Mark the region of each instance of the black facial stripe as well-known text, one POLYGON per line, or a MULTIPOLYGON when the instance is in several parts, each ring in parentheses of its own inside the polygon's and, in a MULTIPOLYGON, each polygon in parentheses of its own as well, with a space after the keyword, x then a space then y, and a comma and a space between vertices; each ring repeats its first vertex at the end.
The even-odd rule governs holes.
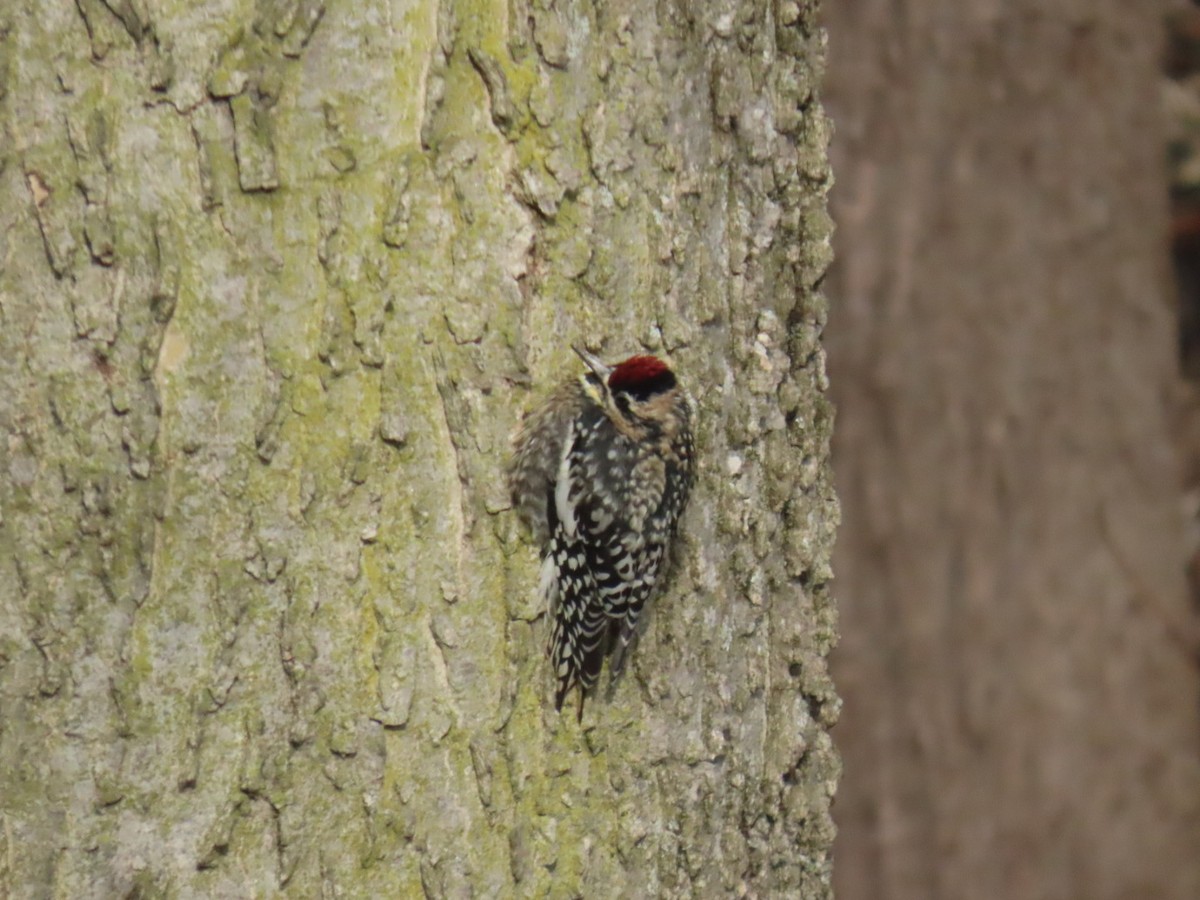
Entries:
POLYGON ((653 377, 639 381, 635 384, 621 387, 616 393, 620 394, 624 393, 639 401, 644 401, 657 394, 670 390, 676 386, 677 380, 673 372, 669 370, 664 370, 653 377))

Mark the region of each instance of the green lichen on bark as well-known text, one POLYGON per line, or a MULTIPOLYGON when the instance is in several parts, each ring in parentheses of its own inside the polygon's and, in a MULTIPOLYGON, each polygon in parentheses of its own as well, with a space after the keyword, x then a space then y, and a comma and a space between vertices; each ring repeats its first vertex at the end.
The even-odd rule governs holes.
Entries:
POLYGON ((814 96, 824 48, 809 5, 699 12, 671 5, 447 2, 396 7, 297 0, 212 8, 160 3, 153 15, 91 3, 0 21, 4 147, 0 161, 0 383, 6 384, 0 623, 0 759, 22 761, 0 778, 11 863, 0 875, 7 890, 51 884, 54 891, 210 895, 336 889, 363 895, 710 893, 828 890, 829 802, 837 766, 827 733, 838 708, 824 665, 836 630, 826 582, 836 508, 830 487, 819 281, 828 262, 826 125, 814 96), (700 400, 701 476, 671 588, 659 601, 629 672, 576 723, 549 710, 534 550, 508 513, 500 469, 519 410, 569 370, 572 339, 616 355, 644 347, 671 355, 700 400))

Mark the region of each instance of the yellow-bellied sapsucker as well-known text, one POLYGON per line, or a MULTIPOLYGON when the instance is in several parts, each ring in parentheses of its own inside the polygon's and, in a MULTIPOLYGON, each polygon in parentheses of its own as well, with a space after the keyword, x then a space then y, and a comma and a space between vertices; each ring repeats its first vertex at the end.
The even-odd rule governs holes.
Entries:
POLYGON ((687 501, 693 475, 692 403, 669 367, 655 356, 633 356, 611 367, 576 347, 589 371, 561 385, 542 406, 527 416, 518 434, 508 474, 514 505, 542 547, 541 591, 553 620, 548 649, 557 682, 555 705, 558 710, 574 685, 580 687, 579 718, 586 698, 597 682, 605 655, 612 653, 612 672, 619 672, 636 628, 638 616, 658 581, 679 517, 687 501))

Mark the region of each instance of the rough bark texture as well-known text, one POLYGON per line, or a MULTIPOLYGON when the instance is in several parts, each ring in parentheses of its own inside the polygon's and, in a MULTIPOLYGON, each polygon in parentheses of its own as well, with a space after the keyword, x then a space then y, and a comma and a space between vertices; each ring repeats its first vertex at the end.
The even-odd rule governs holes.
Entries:
POLYGON ((843 255, 836 271, 830 353, 840 423, 834 452, 847 522, 836 560, 845 639, 834 666, 847 709, 837 734, 847 770, 838 808, 838 894, 843 898, 1192 898, 1200 896, 1200 744, 1196 665, 1175 640, 1186 608, 1177 478, 1164 412, 1165 389, 1176 376, 1171 306, 1165 286, 1166 214, 1158 88, 1159 8, 1116 1, 869 3, 830 3, 830 105, 838 121, 836 216, 843 255))
POLYGON ((820 337, 827 309, 816 287, 829 261, 827 125, 815 96, 824 53, 814 2, 422 2, 13 0, 0 11, 0 464, 0 894, 18 896, 442 896, 826 895, 829 891, 830 801, 838 766, 827 732, 839 708, 825 667, 835 628, 826 582, 835 510, 827 464, 830 421, 820 337), (669 353, 700 400, 700 472, 675 573, 625 677, 577 724, 551 711, 534 550, 507 509, 500 471, 519 411, 576 365, 567 342, 580 339, 614 357, 643 346, 669 353))

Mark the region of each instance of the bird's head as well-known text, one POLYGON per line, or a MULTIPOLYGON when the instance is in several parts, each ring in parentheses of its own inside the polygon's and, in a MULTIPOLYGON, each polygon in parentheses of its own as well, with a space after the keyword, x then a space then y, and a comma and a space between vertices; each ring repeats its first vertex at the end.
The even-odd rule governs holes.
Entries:
POLYGON ((619 424, 625 423, 632 427, 661 425, 674 407, 680 395, 678 380, 666 363, 652 355, 635 355, 610 367, 596 357, 579 347, 573 347, 589 370, 580 378, 585 393, 601 406, 619 424))

